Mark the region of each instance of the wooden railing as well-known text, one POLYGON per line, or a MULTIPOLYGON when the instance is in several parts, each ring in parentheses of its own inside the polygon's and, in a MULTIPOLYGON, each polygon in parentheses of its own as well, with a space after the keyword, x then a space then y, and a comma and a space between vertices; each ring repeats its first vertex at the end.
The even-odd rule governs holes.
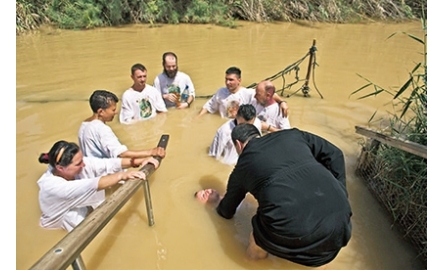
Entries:
POLYGON ((357 133, 376 140, 380 142, 397 148, 424 158, 427 159, 427 147, 423 145, 413 142, 385 135, 364 127, 355 126, 356 132, 357 133))
MULTIPOLYGON (((148 178, 155 170, 153 164, 147 164, 141 169, 146 175, 146 180, 136 179, 132 179, 127 181, 112 194, 77 226, 55 245, 29 269, 36 270, 56 270, 58 269, 63 270, 72 265, 74 269, 86 269, 81 258, 80 254, 131 197, 137 191, 140 186, 144 186, 145 199, 148 217, 148 225, 153 226, 154 222, 148 178)), ((162 135, 157 147, 166 148, 169 139, 169 135, 162 135)), ((160 163, 162 158, 157 158, 160 163)))

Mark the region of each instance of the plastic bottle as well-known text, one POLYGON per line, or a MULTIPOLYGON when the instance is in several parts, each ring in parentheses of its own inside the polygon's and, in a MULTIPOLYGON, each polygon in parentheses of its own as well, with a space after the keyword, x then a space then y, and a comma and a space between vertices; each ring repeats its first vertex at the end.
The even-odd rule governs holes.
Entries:
POLYGON ((188 85, 187 84, 181 95, 181 102, 187 102, 189 95, 188 85))

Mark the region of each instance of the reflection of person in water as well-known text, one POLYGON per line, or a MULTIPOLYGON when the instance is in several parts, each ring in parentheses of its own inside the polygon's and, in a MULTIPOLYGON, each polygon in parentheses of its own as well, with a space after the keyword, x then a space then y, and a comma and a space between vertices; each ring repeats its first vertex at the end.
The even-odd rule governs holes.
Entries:
POLYGON ((126 124, 140 120, 146 120, 155 117, 160 112, 166 112, 167 109, 161 95, 158 90, 146 83, 147 70, 142 64, 134 64, 131 69, 131 77, 133 81, 133 85, 123 93, 119 121, 126 124))
POLYGON ((252 219, 252 230, 246 254, 252 259, 265 259, 269 253, 295 263, 311 267, 324 267, 336 257, 342 248, 346 246, 351 236, 351 211, 346 188, 344 156, 341 150, 326 140, 316 135, 294 128, 268 134, 262 138, 256 127, 250 124, 240 124, 233 129, 232 140, 239 155, 238 161, 228 180, 226 193, 223 197, 215 189, 207 189, 196 192, 195 196, 199 201, 216 205, 217 214, 230 220, 236 212, 238 205, 244 200, 247 193, 251 193, 258 202, 257 212, 252 219))

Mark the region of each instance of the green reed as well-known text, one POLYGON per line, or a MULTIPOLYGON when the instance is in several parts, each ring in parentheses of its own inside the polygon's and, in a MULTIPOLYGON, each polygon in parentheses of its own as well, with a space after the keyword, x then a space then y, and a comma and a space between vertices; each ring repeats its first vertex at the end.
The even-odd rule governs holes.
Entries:
MULTIPOLYGON (((426 261, 427 257, 427 159, 411 154, 399 149, 382 144, 377 148, 368 147, 369 142, 365 142, 363 148, 372 153, 367 160, 365 169, 358 168, 358 172, 362 175, 369 186, 392 215, 394 222, 401 226, 407 238, 417 245, 421 258, 426 261)), ((404 32, 392 34, 389 39, 398 34, 406 35, 423 46, 423 61, 417 63, 409 73, 408 79, 398 90, 394 91, 381 87, 358 74, 362 78, 367 81, 365 85, 352 93, 351 96, 360 94, 359 99, 363 99, 384 94, 390 94, 393 98, 392 104, 394 112, 389 114, 389 125, 379 132, 395 137, 407 140, 427 146, 427 31, 426 20, 422 18, 423 37, 419 38, 404 32)), ((378 123, 382 119, 375 119, 376 112, 369 118, 369 124, 378 123)))
POLYGON ((36 29, 43 24, 51 24, 57 28, 74 29, 88 29, 98 27, 121 25, 131 23, 144 23, 152 25, 161 24, 194 23, 215 24, 230 27, 236 27, 236 21, 240 20, 260 22, 271 21, 298 21, 302 20, 341 23, 348 22, 359 22, 371 20, 402 20, 420 18, 419 7, 427 8, 425 0, 359 0, 355 1, 335 0, 195 0, 17 0, 16 5, 16 33, 19 34, 36 29))

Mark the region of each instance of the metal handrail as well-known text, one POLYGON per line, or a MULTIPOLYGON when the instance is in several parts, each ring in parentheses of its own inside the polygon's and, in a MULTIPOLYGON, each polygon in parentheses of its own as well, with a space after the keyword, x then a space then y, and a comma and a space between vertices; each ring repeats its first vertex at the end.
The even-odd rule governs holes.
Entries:
MULTIPOLYGON (((136 179, 132 179, 127 181, 112 194, 77 226, 40 258, 30 269, 33 270, 47 269, 56 270, 58 269, 63 270, 67 268, 72 264, 74 268, 77 266, 85 270, 80 255, 81 253, 95 237, 115 215, 132 196, 137 191, 140 186, 144 185, 145 200, 147 208, 149 222, 149 226, 154 225, 149 187, 148 177, 156 170, 152 164, 147 164, 139 170, 146 174, 146 180, 136 179), (75 264, 77 260, 80 265, 75 264)), ((166 148, 169 139, 169 135, 162 135, 158 145, 158 147, 166 148)), ((162 159, 157 157, 160 163, 162 159)))

